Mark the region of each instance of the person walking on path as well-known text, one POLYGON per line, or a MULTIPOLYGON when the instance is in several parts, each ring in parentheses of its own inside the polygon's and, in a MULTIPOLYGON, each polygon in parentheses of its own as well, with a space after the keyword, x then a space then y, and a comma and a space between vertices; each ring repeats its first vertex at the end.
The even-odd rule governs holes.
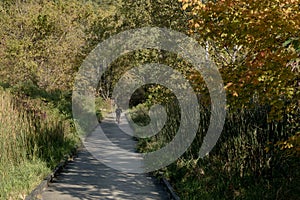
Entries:
POLYGON ((116 120, 118 123, 119 125, 120 121, 120 117, 122 112, 122 109, 118 106, 116 110, 115 109, 116 116, 116 120))

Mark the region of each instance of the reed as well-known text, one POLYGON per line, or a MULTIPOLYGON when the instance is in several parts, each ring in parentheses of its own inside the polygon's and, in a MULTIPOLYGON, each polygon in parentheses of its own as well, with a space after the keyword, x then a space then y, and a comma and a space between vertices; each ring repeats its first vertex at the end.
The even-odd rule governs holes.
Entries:
POLYGON ((71 127, 71 122, 63 118, 58 113, 42 105, 41 101, 29 101, 21 99, 10 93, 0 89, 0 167, 1 171, 0 186, 0 199, 4 199, 20 197, 15 195, 25 194, 31 190, 34 185, 40 181, 63 157, 68 152, 73 148, 77 140, 71 127), (22 176, 18 173, 22 171, 22 176), (28 167, 32 169, 23 169, 28 167))
MULTIPOLYGON (((297 116, 290 113, 285 113, 281 120, 270 120, 269 111, 269 106, 253 105, 251 109, 241 109, 237 112, 233 112, 228 110, 224 127, 220 138, 210 154, 202 159, 198 154, 204 137, 209 126, 210 114, 210 108, 201 105, 200 114, 201 120, 196 137, 189 149, 176 162, 164 169, 162 169, 172 182, 184 199, 195 199, 207 197, 207 198, 220 199, 244 198, 249 199, 262 198, 271 199, 283 197, 286 195, 292 197, 293 193, 291 188, 296 182, 298 167, 299 158, 293 154, 280 151, 276 145, 282 141, 286 141, 290 138, 296 138, 299 124, 295 123, 297 116), (290 191, 288 194, 284 191, 290 191)), ((167 106, 168 120, 165 126, 155 137, 143 139, 139 139, 138 148, 140 152, 150 152, 161 148, 170 142, 175 135, 179 125, 180 119, 180 113, 177 106, 169 105, 167 106)), ((147 118, 145 115, 139 116, 133 111, 136 121, 142 121, 147 118)), ((294 146, 294 152, 299 147, 294 146)), ((191 119, 181 119, 183 120, 189 120, 193 119, 191 115, 191 119)))

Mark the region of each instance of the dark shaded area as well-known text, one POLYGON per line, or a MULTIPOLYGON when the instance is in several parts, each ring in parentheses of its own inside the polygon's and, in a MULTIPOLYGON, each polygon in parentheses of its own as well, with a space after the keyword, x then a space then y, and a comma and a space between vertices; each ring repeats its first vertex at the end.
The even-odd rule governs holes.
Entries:
MULTIPOLYGON (((5 82, 0 82, 0 87, 1 87, 8 90, 12 93, 16 95, 17 98, 18 96, 18 101, 22 101, 24 102, 28 99, 38 99, 46 105, 49 104, 53 107, 58 109, 67 119, 71 119, 72 117, 72 91, 65 91, 57 89, 49 91, 40 87, 39 87, 30 81, 22 83, 20 83, 17 85, 10 85, 9 83, 5 82)), ((25 108, 26 110, 26 106, 25 104, 25 108)))

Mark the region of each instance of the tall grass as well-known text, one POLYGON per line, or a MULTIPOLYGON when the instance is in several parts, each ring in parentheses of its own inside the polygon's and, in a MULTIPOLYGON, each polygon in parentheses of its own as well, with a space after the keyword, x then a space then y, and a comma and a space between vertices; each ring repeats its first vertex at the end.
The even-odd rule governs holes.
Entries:
MULTIPOLYGON (((298 115, 293 115, 289 113, 285 113, 281 120, 270 120, 269 111, 268 106, 255 105, 252 109, 242 109, 237 112, 228 112, 226 119, 224 128, 217 144, 207 157, 200 159, 198 153, 209 124, 210 114, 210 109, 206 107, 202 106, 200 115, 201 120, 197 135, 193 143, 183 156, 174 163, 163 170, 165 175, 170 179, 177 191, 183 199, 296 199, 299 192, 299 145, 299 122, 294 122, 298 115)), ((142 152, 150 152, 161 148, 171 141, 176 133, 180 121, 180 113, 177 106, 167 105, 168 119, 167 123, 160 133, 154 137, 139 140, 138 149, 142 152)), ((135 121, 148 121, 146 114, 136 115, 140 112, 135 111, 135 121)))
POLYGON ((46 108, 39 100, 26 101, 0 89, 0 166, 1 172, 0 177, 0 199, 13 199, 20 198, 30 191, 49 171, 54 166, 63 158, 63 156, 73 148, 77 140, 72 131, 70 122, 61 117, 58 113, 46 108))

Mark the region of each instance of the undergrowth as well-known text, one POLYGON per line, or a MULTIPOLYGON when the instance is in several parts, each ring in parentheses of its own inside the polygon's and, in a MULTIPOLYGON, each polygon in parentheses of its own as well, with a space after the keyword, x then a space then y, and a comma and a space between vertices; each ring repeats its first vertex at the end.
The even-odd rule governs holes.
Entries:
POLYGON ((72 121, 65 115, 49 103, 45 103, 41 98, 31 99, 4 90, 0 88, 0 167, 1 171, 0 182, 0 199, 21 199, 37 185, 54 167, 64 156, 72 150, 79 140, 75 133, 72 121))
MULTIPOLYGON (((164 175, 171 183, 179 195, 181 199, 250 199, 299 199, 300 190, 299 167, 300 156, 299 151, 300 143, 299 122, 295 121, 298 117, 287 113, 281 121, 276 121, 268 120, 268 108, 264 106, 256 106, 252 109, 244 110, 235 113, 228 111, 223 131, 221 136, 210 154, 203 158, 199 157, 199 150, 208 127, 210 114, 209 108, 201 107, 201 120, 196 137, 189 148, 177 161, 166 167, 153 173, 158 176, 164 175)), ((171 105, 167 106, 168 119, 163 129, 156 135, 150 138, 140 138, 137 147, 140 152, 151 152, 159 149, 168 144, 174 137, 180 121, 180 112, 171 105)), ((145 125, 149 123, 149 119, 147 111, 147 104, 139 106, 131 111, 131 115, 134 121, 141 125, 145 125)))

